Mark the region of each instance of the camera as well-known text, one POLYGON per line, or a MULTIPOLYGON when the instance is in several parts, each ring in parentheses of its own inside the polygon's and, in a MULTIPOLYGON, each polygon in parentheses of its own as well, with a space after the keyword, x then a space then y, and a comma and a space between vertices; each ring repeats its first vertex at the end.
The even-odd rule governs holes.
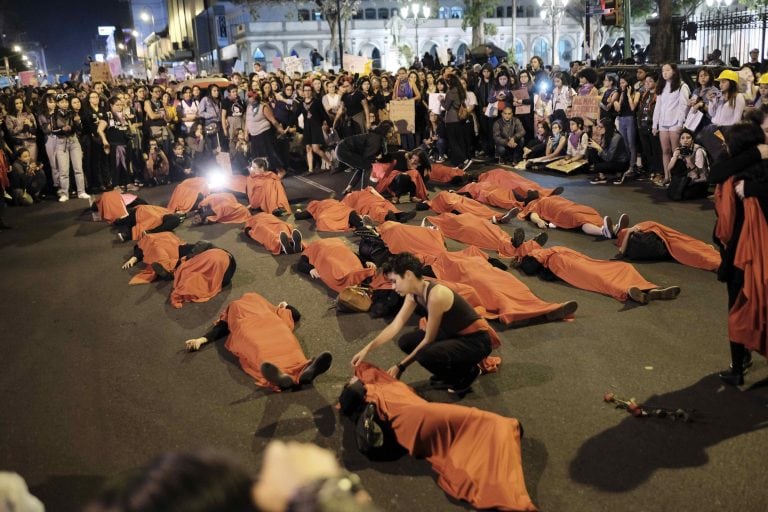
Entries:
POLYGON ((693 153, 693 148, 685 146, 680 146, 678 149, 680 156, 687 157, 687 156, 691 156, 693 153))

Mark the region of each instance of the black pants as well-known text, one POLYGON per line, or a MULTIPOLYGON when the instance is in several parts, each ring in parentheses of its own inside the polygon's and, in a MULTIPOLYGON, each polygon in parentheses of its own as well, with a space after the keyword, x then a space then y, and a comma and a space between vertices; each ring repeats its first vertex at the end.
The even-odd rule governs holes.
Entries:
POLYGON ((655 173, 663 173, 662 152, 658 136, 653 136, 651 130, 642 128, 638 128, 638 137, 640 141, 642 165, 646 172, 655 173))
MULTIPOLYGON (((415 360, 440 380, 450 383, 455 383, 465 377, 470 370, 491 353, 491 344, 489 335, 484 331, 479 331, 468 335, 449 338, 444 336, 442 332, 438 332, 437 338, 430 344, 420 350, 415 356, 415 360)), ((424 331, 418 330, 402 335, 398 341, 398 345, 403 352, 410 354, 422 340, 424 336, 424 331)))
MULTIPOLYGON (((362 218, 359 213, 353 210, 349 215, 348 220, 349 226, 350 226, 356 229, 361 229, 365 227, 362 218)), ((306 210, 294 213, 294 218, 297 220, 307 220, 314 217, 306 210)))
POLYGON ((606 161, 601 158, 594 149, 589 148, 587 151, 588 162, 594 166, 594 172, 606 175, 621 174, 628 169, 629 162, 620 162, 606 161))
MULTIPOLYGON (((131 239, 132 229, 136 224, 136 211, 134 209, 129 212, 128 216, 114 221, 113 225, 117 227, 119 233, 122 233, 126 240, 131 239)), ((161 232, 172 231, 180 225, 181 221, 179 216, 175 214, 169 214, 162 217, 161 224, 153 228, 146 231, 148 233, 157 233, 161 232)))
POLYGON ((493 123, 495 122, 495 118, 486 117, 481 110, 478 114, 478 122, 480 130, 479 141, 481 148, 486 154, 488 157, 493 156, 494 152, 493 129, 493 123))
POLYGON ((464 126, 463 122, 453 122, 451 123, 445 123, 446 136, 447 140, 449 156, 453 164, 458 167, 461 167, 467 158, 467 150, 465 142, 464 126))
POLYGON ((399 197, 406 194, 412 197, 416 195, 416 186, 410 176, 403 173, 394 178, 389 187, 395 197, 399 197))

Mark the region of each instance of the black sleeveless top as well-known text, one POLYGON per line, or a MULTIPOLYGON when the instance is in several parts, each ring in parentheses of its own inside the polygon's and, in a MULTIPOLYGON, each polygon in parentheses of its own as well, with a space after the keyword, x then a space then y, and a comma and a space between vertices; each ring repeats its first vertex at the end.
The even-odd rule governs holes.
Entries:
MULTIPOLYGON (((443 315, 439 326, 439 330, 442 335, 447 338, 454 337, 461 331, 480 318, 470 304, 462 297, 451 290, 453 294, 454 298, 452 306, 443 315)), ((426 302, 422 302, 422 294, 414 296, 417 303, 428 310, 426 302)), ((431 291, 438 283, 434 282, 430 282, 427 288, 427 301, 431 291)))

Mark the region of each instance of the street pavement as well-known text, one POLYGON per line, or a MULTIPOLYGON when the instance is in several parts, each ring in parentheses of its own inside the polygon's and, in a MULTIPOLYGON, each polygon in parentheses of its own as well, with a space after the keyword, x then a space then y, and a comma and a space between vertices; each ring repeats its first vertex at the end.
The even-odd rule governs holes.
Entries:
MULTIPOLYGON (((331 308, 334 294, 293 269, 299 255, 273 256, 243 236, 237 225, 192 226, 186 221, 175 233, 190 243, 205 238, 235 254, 238 266, 232 284, 210 302, 175 309, 168 304, 170 282, 129 287, 130 271, 120 270, 133 245, 117 243, 108 226, 83 213, 87 201, 73 200, 63 204, 48 202, 29 208, 7 208, 4 217, 15 229, 0 233, 0 278, 3 306, 0 342, 0 470, 17 470, 52 511, 78 510, 107 481, 163 452, 213 447, 224 450, 257 471, 265 445, 274 438, 312 442, 332 450, 347 469, 355 471, 383 511, 470 509, 443 494, 427 461, 405 457, 395 462, 370 462, 357 452, 350 425, 334 408, 342 386, 351 375, 350 358, 387 323, 364 314, 340 314, 331 308), (285 300, 303 312, 295 333, 309 357, 327 349, 335 356, 332 368, 311 387, 297 392, 274 393, 258 388, 219 342, 192 354, 184 350, 184 340, 202 335, 227 303, 253 290, 275 303, 285 300)), ((725 286, 711 273, 668 262, 636 264, 644 277, 662 286, 679 285, 683 291, 677 300, 640 306, 510 271, 546 301, 580 303, 574 320, 500 330, 502 364, 498 373, 482 376, 463 400, 429 388, 427 372, 414 364, 402 378, 430 401, 454 402, 518 418, 526 429, 521 448, 527 488, 534 502, 544 511, 767 511, 765 462, 768 458, 768 379, 765 362, 759 355, 743 389, 721 386, 716 374, 728 366, 725 286), (634 417, 603 402, 605 391, 653 405, 696 410, 694 422, 634 417)), ((709 200, 673 204, 649 184, 591 186, 584 175, 522 173, 546 186, 564 185, 564 197, 590 205, 615 219, 625 211, 633 223, 653 219, 709 242, 715 217, 709 200)), ((298 206, 343 188, 349 174, 286 177, 287 196, 298 206)), ((575 232, 550 229, 548 245, 567 245, 593 257, 610 259, 617 253, 614 243, 575 232)), ((370 361, 386 369, 401 357, 393 344, 372 354, 370 361)), ((166 204, 171 186, 141 190, 140 195, 154 204, 166 204)), ((296 222, 307 240, 338 235, 317 232, 309 221, 296 222)), ((539 231, 531 224, 515 220, 504 228, 524 227, 529 238, 539 231)), ((419 212, 413 224, 430 212, 419 212)))

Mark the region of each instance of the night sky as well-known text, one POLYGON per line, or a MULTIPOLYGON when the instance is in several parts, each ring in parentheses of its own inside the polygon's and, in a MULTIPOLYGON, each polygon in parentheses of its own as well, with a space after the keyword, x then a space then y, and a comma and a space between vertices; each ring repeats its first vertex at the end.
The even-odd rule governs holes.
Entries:
POLYGON ((72 0, 68 3, 57 0, 11 0, 7 7, 16 12, 8 13, 19 24, 18 28, 22 41, 37 41, 44 45, 49 73, 69 73, 82 67, 83 63, 92 52, 92 41, 98 36, 97 27, 101 25, 121 25, 125 28, 130 28, 129 2, 117 0, 72 0))

